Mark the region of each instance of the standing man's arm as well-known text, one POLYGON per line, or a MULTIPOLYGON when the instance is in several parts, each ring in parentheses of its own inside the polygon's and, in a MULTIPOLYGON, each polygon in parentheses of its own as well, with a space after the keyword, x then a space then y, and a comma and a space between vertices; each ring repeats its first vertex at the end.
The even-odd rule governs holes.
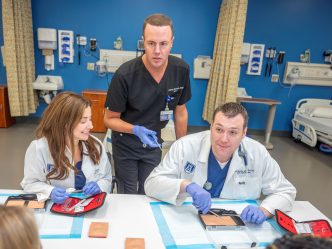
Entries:
POLYGON ((105 109, 104 119, 104 123, 106 127, 111 129, 115 131, 126 133, 133 133, 133 125, 127 122, 123 121, 120 117, 121 113, 117 112, 114 112, 107 109, 105 109))
POLYGON ((127 122, 122 120, 120 117, 121 113, 111 111, 107 109, 105 110, 104 119, 104 123, 106 127, 118 132, 134 134, 140 139, 142 143, 147 145, 153 148, 159 147, 160 146, 157 141, 156 132, 145 128, 144 126, 135 125, 135 126, 127 122))
POLYGON ((176 138, 178 139, 186 135, 187 133, 188 115, 187 109, 185 105, 185 104, 181 105, 177 105, 175 109, 174 114, 175 128, 176 138))

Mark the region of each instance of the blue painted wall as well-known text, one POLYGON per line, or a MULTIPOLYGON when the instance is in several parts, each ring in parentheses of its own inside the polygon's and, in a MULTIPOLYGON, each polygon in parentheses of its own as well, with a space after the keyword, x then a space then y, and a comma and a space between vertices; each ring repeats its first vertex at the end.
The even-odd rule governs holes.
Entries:
MULTIPOLYGON (((196 55, 212 55, 214 39, 221 0, 202 1, 198 0, 126 0, 122 1, 106 0, 91 1, 85 0, 76 1, 70 0, 54 0, 50 1, 32 0, 33 22, 35 33, 38 27, 54 28, 58 29, 73 30, 75 34, 87 35, 88 39, 92 37, 96 38, 100 48, 113 49, 113 42, 119 35, 123 38, 124 50, 136 50, 137 40, 141 38, 143 21, 150 14, 160 12, 170 16, 174 23, 175 40, 172 51, 174 53, 181 53, 183 58, 191 66, 196 55)), ((97 61, 93 57, 82 56, 81 65, 73 64, 68 64, 63 67, 55 66, 55 70, 48 73, 62 76, 65 84, 65 90, 80 92, 84 89, 99 89, 106 90, 108 85, 107 78, 100 78, 93 72, 86 70, 86 63, 97 61)), ((193 80, 191 73, 191 78, 193 98, 188 105, 189 114, 189 124, 194 125, 208 125, 201 118, 207 82, 203 80, 193 80)), ((44 60, 41 51, 35 46, 36 62, 36 74, 48 74, 44 68, 44 60)), ((37 117, 44 108, 42 104, 36 113, 37 117)), ((108 79, 110 81, 112 74, 108 79)))
MULTIPOLYGON (((90 1, 86 0, 75 1, 71 0, 32 0, 33 21, 35 36, 38 27, 72 30, 77 34, 97 38, 99 48, 111 49, 114 40, 120 35, 124 42, 124 50, 135 50, 137 39, 141 38, 141 28, 144 18, 152 13, 161 12, 170 16, 174 20, 175 36, 175 41, 172 52, 182 54, 184 60, 193 68, 193 60, 198 55, 212 55, 216 28, 221 0, 210 0, 206 1, 196 0, 125 0, 121 1, 107 0, 90 1)), ((264 44, 268 47, 277 47, 277 50, 286 50, 285 61, 299 61, 299 55, 306 49, 311 49, 311 62, 316 63, 323 63, 322 52, 327 49, 332 49, 332 34, 330 26, 332 22, 332 16, 329 12, 332 8, 332 0, 271 0, 267 1, 255 0, 249 0, 244 42, 264 44)), ((240 86, 245 87, 248 93, 254 97, 271 98, 279 100, 283 103, 278 106, 273 130, 290 130, 292 117, 296 103, 299 99, 307 97, 324 98, 332 98, 332 87, 295 86, 291 92, 263 76, 249 76, 245 74, 246 64, 241 68, 240 86)), ((69 64, 62 67, 55 65, 55 71, 47 72, 44 68, 44 59, 35 42, 36 74, 47 74, 62 75, 66 89, 80 93, 84 89, 99 89, 106 90, 112 76, 100 78, 93 72, 86 70, 86 63, 97 61, 94 57, 82 56, 81 65, 69 64)), ((206 127, 207 123, 201 119, 207 84, 207 80, 193 80, 191 71, 192 99, 187 105, 189 113, 189 125, 206 127)), ((264 129, 267 115, 267 105, 246 104, 250 116, 249 129, 264 129)), ((46 105, 41 104, 35 116, 40 116, 46 105)), ((0 69, 0 79, 5 79, 2 63, 0 69)), ((285 62, 280 68, 280 75, 283 76, 285 62)), ((2 37, 0 33, 0 43, 3 44, 2 37)), ((274 64, 273 74, 277 70, 274 64)), ((77 45, 75 51, 77 56, 77 45)))
MULTIPOLYGON (((299 62, 299 56, 307 49, 311 49, 311 63, 323 63, 323 50, 332 49, 332 34, 330 25, 332 22, 332 1, 328 0, 271 0, 267 1, 253 0, 249 0, 244 41, 252 43, 261 43, 266 45, 266 47, 276 47, 278 51, 282 50, 286 51, 284 62, 285 61, 299 62)), ((332 87, 312 86, 306 86, 296 85, 289 93, 289 89, 284 88, 276 83, 271 83, 270 78, 262 76, 250 76, 245 74, 247 67, 242 65, 239 85, 246 88, 249 95, 256 97, 269 98, 280 100, 282 104, 278 105, 273 130, 291 130, 291 120, 293 116, 296 103, 300 98, 332 98, 332 87)), ((249 114, 249 128, 256 129, 264 129, 267 115, 267 106, 254 104, 246 104, 249 114)), ((280 76, 283 78, 285 62, 280 68, 280 76)), ((272 73, 277 73, 276 65, 274 64, 272 73)), ((265 69, 265 63, 262 68, 265 69)))

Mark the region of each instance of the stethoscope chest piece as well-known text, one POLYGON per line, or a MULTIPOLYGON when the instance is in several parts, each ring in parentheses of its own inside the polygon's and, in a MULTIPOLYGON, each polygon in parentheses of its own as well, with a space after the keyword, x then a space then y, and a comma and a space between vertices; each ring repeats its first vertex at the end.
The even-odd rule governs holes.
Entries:
POLYGON ((203 189, 210 190, 212 189, 212 183, 208 181, 206 181, 206 182, 203 187, 205 188, 203 189))

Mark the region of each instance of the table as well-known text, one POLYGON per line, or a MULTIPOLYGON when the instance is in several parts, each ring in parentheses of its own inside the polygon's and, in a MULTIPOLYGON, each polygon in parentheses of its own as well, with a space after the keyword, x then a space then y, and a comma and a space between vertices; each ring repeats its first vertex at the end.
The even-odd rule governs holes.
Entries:
POLYGON ((269 105, 268 117, 266 125, 264 142, 263 143, 267 149, 273 149, 273 146, 271 142, 270 143, 270 138, 272 130, 273 123, 275 115, 276 107, 277 104, 281 104, 281 102, 276 100, 260 98, 254 98, 238 97, 237 100, 238 102, 251 103, 255 103, 269 105))
MULTIPOLYGON (((151 209, 150 202, 157 200, 141 195, 108 194, 104 206, 93 212, 86 214, 83 219, 82 236, 80 239, 42 239, 43 249, 73 248, 86 249, 96 248, 100 249, 113 248, 120 249, 124 248, 124 242, 126 237, 139 237, 145 239, 145 249, 158 249, 165 248, 156 222, 151 209), (87 235, 89 226, 92 221, 105 221, 109 222, 109 233, 107 239, 88 238, 87 235)), ((329 219, 307 201, 296 201, 293 210, 289 215, 298 221, 317 219, 329 219)), ((0 190, 0 193, 22 193, 22 191, 6 190, 0 190)))

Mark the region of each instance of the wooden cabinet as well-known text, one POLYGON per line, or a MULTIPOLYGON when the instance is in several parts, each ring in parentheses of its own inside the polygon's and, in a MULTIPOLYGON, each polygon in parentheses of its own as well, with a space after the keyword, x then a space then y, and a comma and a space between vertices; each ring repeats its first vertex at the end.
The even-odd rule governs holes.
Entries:
POLYGON ((103 117, 104 119, 104 106, 106 98, 107 93, 106 91, 96 90, 83 90, 82 95, 91 101, 92 105, 91 110, 92 108, 92 121, 93 127, 92 132, 106 132, 106 128, 104 124, 103 117))
POLYGON ((7 86, 5 85, 0 85, 0 128, 6 128, 10 126, 15 123, 15 118, 11 117, 10 113, 8 95, 7 86))

